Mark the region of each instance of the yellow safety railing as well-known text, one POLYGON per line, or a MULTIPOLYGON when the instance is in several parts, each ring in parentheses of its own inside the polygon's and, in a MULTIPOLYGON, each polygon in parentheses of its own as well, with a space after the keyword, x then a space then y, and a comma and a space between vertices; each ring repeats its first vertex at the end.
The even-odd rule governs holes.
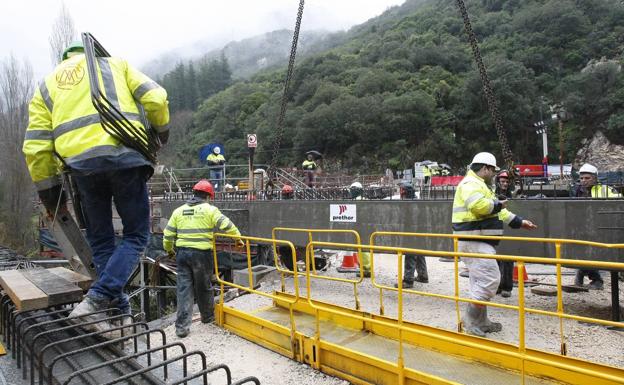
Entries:
MULTIPOLYGON (((296 254, 294 245, 288 241, 256 237, 245 236, 241 236, 219 233, 214 233, 212 247, 216 279, 220 286, 220 298, 219 303, 222 305, 218 307, 219 312, 217 319, 218 324, 223 326, 224 316, 224 311, 223 306, 224 302, 224 287, 225 285, 273 299, 274 301, 279 299, 283 301, 283 299, 273 294, 264 292, 254 289, 254 284, 251 257, 251 251, 250 242, 260 242, 284 245, 291 248, 293 260, 293 270, 288 272, 294 276, 293 282, 295 295, 292 300, 286 301, 289 309, 291 345, 292 352, 294 360, 296 353, 296 346, 295 339, 296 325, 293 310, 293 306, 297 301, 299 297, 299 274, 296 263, 296 254), (220 277, 217 257, 216 242, 216 238, 229 238, 235 240, 239 239, 244 241, 245 245, 244 248, 247 256, 248 274, 248 287, 243 286, 224 280, 220 277)), ((275 255, 275 266, 279 269, 278 263, 275 255)))
MULTIPOLYGON (((353 235, 356 244, 361 244, 361 239, 359 234, 356 230, 340 229, 315 229, 295 228, 275 227, 272 231, 272 237, 275 241, 278 232, 307 233, 308 237, 308 243, 313 242, 313 234, 349 234, 353 235)), ((357 285, 363 281, 364 277, 364 270, 362 267, 362 252, 361 248, 358 248, 357 258, 360 266, 359 273, 359 277, 355 279, 318 275, 315 265, 312 257, 312 267, 313 273, 311 277, 319 279, 349 283, 353 284, 355 303, 355 309, 360 309, 360 303, 358 295, 357 285)), ((274 243, 274 255, 277 255, 277 251, 274 243)), ((284 287, 282 284, 282 291, 284 291, 284 287)), ((283 274, 282 276, 282 283, 283 281, 283 274)))
MULTIPOLYGON (((556 316, 581 321, 621 327, 620 323, 585 317, 527 308, 524 301, 525 287, 523 271, 526 263, 532 263, 556 265, 567 265, 608 269, 624 269, 624 263, 573 260, 560 258, 555 261, 551 258, 484 254, 453 251, 438 251, 400 247, 394 247, 373 245, 347 244, 314 241, 309 243, 306 250, 306 284, 308 288, 307 301, 310 307, 315 310, 315 343, 320 344, 321 333, 320 328, 320 311, 331 313, 341 316, 397 329, 399 348, 397 363, 400 384, 404 383, 403 333, 407 331, 451 343, 478 349, 515 358, 520 360, 522 384, 524 384, 525 376, 524 362, 529 361, 618 383, 624 383, 622 376, 615 376, 599 371, 584 368, 527 354, 525 339, 525 312, 556 316), (329 247, 343 249, 353 249, 366 248, 371 250, 371 263, 373 263, 375 251, 395 253, 397 257, 398 276, 403 277, 402 255, 412 254, 443 257, 496 259, 516 262, 518 267, 518 293, 519 301, 517 306, 489 302, 460 297, 457 292, 454 296, 409 290, 407 292, 440 298, 516 310, 519 316, 519 339, 517 352, 509 351, 479 343, 435 334, 424 330, 417 330, 404 326, 403 317, 403 288, 402 279, 398 279, 398 288, 382 285, 375 283, 373 270, 370 278, 377 287, 398 292, 398 305, 397 324, 382 320, 338 310, 336 308, 314 303, 310 295, 310 281, 311 276, 308 263, 314 247, 329 247)), ((620 245, 568 240, 558 240, 564 242, 601 245, 608 248, 622 248, 624 245, 620 245)), ((513 239, 518 240, 535 238, 469 236, 473 239, 513 239)), ((451 238, 455 237, 464 239, 469 237, 444 234, 451 238)), ((558 290, 560 290, 560 270, 558 270, 559 280, 558 290)), ((315 367, 320 367, 320 357, 315 367)))
MULTIPOLYGON (((454 283, 455 297, 459 297, 458 261, 459 263, 458 244, 459 240, 481 240, 512 241, 554 244, 555 248, 555 260, 560 261, 562 257, 561 245, 569 245, 584 246, 608 249, 624 249, 624 244, 611 244, 588 241, 567 239, 499 236, 458 235, 454 234, 422 233, 380 231, 371 233, 370 244, 374 245, 378 237, 383 236, 426 238, 441 238, 452 239, 453 243, 454 275, 454 283)), ((621 323, 572 315, 564 313, 563 305, 561 263, 555 263, 549 258, 550 264, 556 264, 557 306, 557 311, 553 312, 530 308, 525 309, 530 313, 559 317, 560 351, 562 355, 567 355, 567 350, 563 322, 563 318, 611 326, 621 327, 621 323)), ((462 326, 459 305, 459 300, 455 299, 458 329, 461 333, 462 326)), ((408 292, 427 296, 440 296, 436 294, 407 289, 408 292)), ((511 308, 506 305, 487 302, 491 307, 511 308)), ((590 264, 583 266, 598 266, 593 261, 589 261, 590 264)), ((620 269, 624 268, 624 263, 616 263, 620 269)), ((520 266, 518 266, 518 276, 521 275, 520 266)), ((371 261, 371 271, 373 266, 371 261)), ((618 267, 610 267, 617 269, 618 267)))

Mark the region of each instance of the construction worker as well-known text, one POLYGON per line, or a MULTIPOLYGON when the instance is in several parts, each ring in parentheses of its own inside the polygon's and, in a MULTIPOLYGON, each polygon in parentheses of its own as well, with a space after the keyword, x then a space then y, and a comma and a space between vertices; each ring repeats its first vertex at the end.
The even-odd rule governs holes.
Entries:
MULTIPOLYGON (((66 201, 59 164, 63 163, 75 182, 86 219, 87 238, 92 251, 97 277, 83 301, 71 312, 70 317, 77 317, 116 305, 123 314, 130 314, 130 305, 123 289, 139 261, 139 254, 143 252, 148 242, 149 234, 150 212, 146 182, 152 175, 154 165, 139 152, 122 144, 119 140, 103 129, 101 118, 91 101, 91 93, 84 48, 82 42, 74 42, 62 53, 62 61, 38 86, 29 105, 29 123, 25 135, 23 149, 30 174, 43 204, 51 217, 55 213, 67 212, 66 201), (112 216, 112 201, 123 225, 122 241, 116 245, 112 216)), ((141 123, 138 102, 143 106, 148 120, 156 131, 162 143, 167 141, 169 116, 167 94, 163 88, 120 58, 98 57, 98 74, 107 98, 137 129, 145 129, 141 123)), ((110 324, 104 321, 89 326, 93 330, 109 328, 110 324)), ((104 313, 81 318, 90 321, 105 318, 104 313)))
MULTIPOLYGON (((371 266, 370 253, 362 251, 359 256, 361 266, 363 269, 363 276, 367 278, 371 276, 371 271, 370 273, 371 266)), ((349 187, 349 194, 351 199, 357 200, 361 200, 366 199, 363 195, 363 185, 359 182, 353 182, 349 187)))
MULTIPOLYGON (((609 186, 599 184, 597 179, 598 173, 598 169, 593 165, 586 163, 579 169, 579 178, 580 184, 573 189, 573 197, 596 198, 621 198, 621 195, 615 191, 609 186)), ((584 277, 586 276, 590 279, 589 288, 595 290, 603 290, 604 286, 604 282, 600 274, 599 270, 591 269, 577 269, 575 276, 575 286, 583 286, 584 277)))
POLYGON ((207 157, 206 160, 207 164, 209 167, 209 177, 212 183, 216 188, 217 192, 221 190, 224 169, 225 159, 221 153, 221 149, 219 146, 215 146, 207 157))
POLYGON ((291 185, 286 184, 282 187, 281 192, 281 196, 283 200, 289 200, 294 198, 294 191, 291 185))
POLYGON ((302 162, 302 168, 305 174, 305 184, 310 188, 314 187, 314 183, 316 168, 317 170, 317 165, 312 154, 308 154, 306 159, 302 162))
MULTIPOLYGON (((208 323, 214 321, 214 297, 211 280, 214 269, 213 249, 213 233, 218 232, 240 236, 240 232, 234 224, 214 206, 208 203, 208 199, 214 199, 214 188, 210 182, 204 179, 196 183, 193 188, 193 198, 174 210, 163 233, 163 248, 172 257, 176 259, 177 269, 177 302, 176 335, 181 338, 189 335, 192 318, 194 297, 197 301, 202 323, 208 323)), ((236 245, 240 246, 244 244, 239 238, 236 245)))
MULTIPOLYGON (((506 209, 507 200, 498 200, 493 190, 489 187, 492 183, 497 170, 496 159, 492 153, 482 152, 475 155, 466 175, 459 184, 454 197, 452 213, 452 221, 453 233, 459 235, 480 235, 485 236, 502 235, 504 222, 513 228, 534 229, 538 227, 529 220, 525 220, 506 209)), ((494 259, 468 257, 462 258, 469 270, 470 288, 470 297, 475 300, 488 301, 495 295, 500 281, 500 274, 498 266, 494 259)), ((496 332, 502 330, 502 324, 490 321, 487 316, 487 307, 479 304, 469 303, 463 317, 463 321, 466 331, 470 334, 484 337, 486 332, 496 332)), ((495 254, 498 241, 492 240, 464 240, 460 238, 457 251, 467 253, 495 254)))
POLYGON ((424 185, 429 185, 431 177, 431 171, 427 165, 423 165, 422 167, 424 179, 424 185))
MULTIPOLYGON (((496 292, 505 298, 510 297, 513 289, 513 277, 514 261, 509 261, 497 260, 501 277, 500 284, 496 292)), ((503 197, 506 199, 511 199, 513 190, 510 186, 509 179, 509 174, 507 170, 501 170, 496 177, 496 188, 495 193, 499 200, 503 197)))

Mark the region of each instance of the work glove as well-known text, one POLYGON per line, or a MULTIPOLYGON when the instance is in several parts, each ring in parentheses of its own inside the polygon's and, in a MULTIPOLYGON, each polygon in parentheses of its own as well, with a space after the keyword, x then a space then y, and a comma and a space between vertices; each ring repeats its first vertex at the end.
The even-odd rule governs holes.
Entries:
POLYGON ((171 251, 167 251, 167 253, 168 257, 174 260, 176 259, 176 252, 173 250, 169 250, 171 251))
POLYGON ((235 243, 236 248, 241 248, 245 247, 245 242, 241 239, 237 239, 235 243))
POLYGON ((167 131, 159 132, 157 134, 160 141, 161 146, 167 144, 169 137, 169 130, 165 130, 167 131))

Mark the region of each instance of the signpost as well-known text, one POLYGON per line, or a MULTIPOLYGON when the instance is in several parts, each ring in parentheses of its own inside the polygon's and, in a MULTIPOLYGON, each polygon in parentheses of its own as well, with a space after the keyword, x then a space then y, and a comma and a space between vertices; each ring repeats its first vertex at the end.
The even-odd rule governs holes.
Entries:
POLYGON ((249 181, 249 187, 250 191, 249 195, 249 199, 251 199, 252 192, 254 189, 254 184, 253 163, 253 159, 256 147, 257 147, 257 134, 247 134, 247 142, 249 153, 249 171, 248 175, 249 181))

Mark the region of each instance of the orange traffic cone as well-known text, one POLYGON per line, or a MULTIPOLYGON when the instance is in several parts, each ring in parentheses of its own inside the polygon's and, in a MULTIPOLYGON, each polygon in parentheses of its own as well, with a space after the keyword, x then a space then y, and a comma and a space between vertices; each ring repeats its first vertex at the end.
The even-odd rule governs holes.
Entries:
POLYGON ((352 255, 344 255, 343 260, 341 266, 337 267, 337 271, 342 273, 357 272, 359 271, 358 262, 358 257, 357 253, 353 253, 352 255))
MULTIPOLYGON (((515 264, 514 266, 513 273, 513 282, 516 283, 518 282, 518 268, 515 264)), ((525 283, 529 281, 528 274, 527 275, 526 265, 523 270, 523 275, 524 281, 525 283)))

